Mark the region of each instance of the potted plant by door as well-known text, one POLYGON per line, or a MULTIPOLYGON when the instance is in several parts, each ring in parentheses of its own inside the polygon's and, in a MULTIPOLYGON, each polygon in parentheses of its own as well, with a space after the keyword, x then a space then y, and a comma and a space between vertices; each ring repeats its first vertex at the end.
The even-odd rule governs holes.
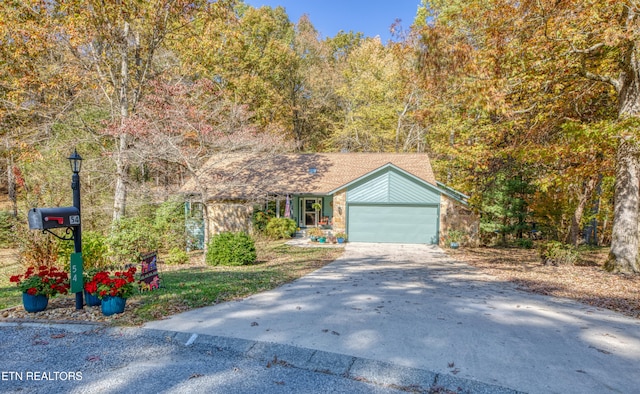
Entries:
POLYGON ((322 237, 324 234, 322 230, 316 227, 313 227, 307 231, 307 233, 309 236, 311 241, 314 242, 318 241, 320 237, 322 237))
POLYGON ((336 233, 335 236, 337 240, 338 243, 341 244, 345 242, 347 238, 347 234, 343 232, 338 232, 340 233, 336 233))
POLYGON ((23 306, 26 311, 32 313, 43 311, 48 305, 49 298, 59 294, 67 294, 70 287, 68 274, 64 271, 60 271, 55 267, 43 266, 36 267, 28 267, 24 274, 12 276, 10 278, 10 282, 15 283, 19 287, 23 294, 23 306))
POLYGON ((462 231, 458 230, 449 230, 448 233, 448 237, 450 248, 455 249, 457 249, 460 245, 460 243, 463 238, 464 234, 462 231))

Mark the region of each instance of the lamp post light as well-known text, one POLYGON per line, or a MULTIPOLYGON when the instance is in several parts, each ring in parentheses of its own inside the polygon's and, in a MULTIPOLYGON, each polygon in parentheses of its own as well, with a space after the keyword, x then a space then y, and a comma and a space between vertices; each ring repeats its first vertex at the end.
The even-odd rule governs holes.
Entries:
MULTIPOLYGON (((71 187, 73 194, 73 207, 77 207, 79 214, 81 209, 80 188, 80 179, 79 174, 82 164, 82 157, 78 154, 76 148, 74 151, 68 158, 73 173, 72 178, 71 187)), ((81 234, 81 223, 78 226, 74 227, 73 232, 74 248, 74 252, 81 255, 82 251, 81 234)), ((82 290, 75 293, 76 310, 83 309, 83 293, 82 290)), ((80 263, 80 278, 82 274, 82 266, 80 263)))

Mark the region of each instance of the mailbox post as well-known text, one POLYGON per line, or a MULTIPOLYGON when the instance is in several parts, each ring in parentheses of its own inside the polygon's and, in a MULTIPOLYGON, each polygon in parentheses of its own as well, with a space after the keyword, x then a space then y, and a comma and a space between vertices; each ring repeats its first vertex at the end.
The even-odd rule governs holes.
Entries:
POLYGON ((74 240, 74 252, 71 256, 71 291, 75 292, 76 310, 84 309, 82 274, 83 268, 82 256, 81 229, 80 196, 80 184, 79 175, 82 159, 75 149, 69 158, 73 174, 71 186, 73 193, 73 207, 43 208, 34 208, 28 211, 28 221, 30 229, 41 230, 49 233, 63 240, 74 240), (72 233, 71 236, 61 236, 52 231, 50 231, 55 228, 66 228, 66 234, 72 233))
MULTIPOLYGON (((79 215, 81 210, 80 187, 80 182, 79 173, 81 169, 82 157, 78 154, 76 148, 68 159, 70 161, 71 169, 73 173, 71 187, 73 195, 73 207, 77 209, 79 215)), ((79 263, 79 274, 82 279, 82 262, 81 255, 82 251, 81 230, 81 224, 79 220, 77 227, 74 227, 73 235, 74 245, 74 251, 76 256, 80 256, 79 263)), ((76 297, 76 309, 78 310, 83 309, 83 291, 81 290, 75 293, 76 297)), ((75 265, 72 260, 71 268, 72 270, 77 269, 77 262, 75 265)))

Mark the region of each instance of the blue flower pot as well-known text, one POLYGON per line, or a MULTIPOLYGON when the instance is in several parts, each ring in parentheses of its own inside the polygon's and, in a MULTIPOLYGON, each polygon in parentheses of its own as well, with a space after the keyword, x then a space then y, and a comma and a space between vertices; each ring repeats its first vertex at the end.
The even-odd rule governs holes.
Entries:
POLYGON ((40 312, 46 309, 49 299, 46 295, 31 295, 27 293, 23 293, 23 306, 26 311, 31 313, 40 312))
POLYGON ((122 313, 124 312, 126 301, 126 299, 121 297, 115 297, 107 296, 102 299, 101 308, 103 315, 108 316, 115 314, 122 313))
POLYGON ((337 239, 337 243, 341 244, 345 242, 345 239, 341 237, 338 237, 337 239))
POLYGON ((101 301, 98 297, 97 295, 89 293, 85 290, 84 292, 84 296, 85 300, 87 306, 99 306, 101 305, 101 301))

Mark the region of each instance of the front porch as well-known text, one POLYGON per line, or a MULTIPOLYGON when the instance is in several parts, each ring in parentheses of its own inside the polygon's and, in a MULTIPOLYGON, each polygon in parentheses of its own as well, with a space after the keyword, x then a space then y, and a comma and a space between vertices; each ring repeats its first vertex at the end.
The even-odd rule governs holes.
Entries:
POLYGON ((317 228, 327 231, 340 232, 345 232, 345 220, 344 216, 346 213, 344 207, 345 193, 342 191, 332 195, 311 195, 307 194, 269 195, 262 206, 265 212, 269 211, 276 217, 287 217, 293 219, 303 234, 306 234, 306 229, 317 228))

